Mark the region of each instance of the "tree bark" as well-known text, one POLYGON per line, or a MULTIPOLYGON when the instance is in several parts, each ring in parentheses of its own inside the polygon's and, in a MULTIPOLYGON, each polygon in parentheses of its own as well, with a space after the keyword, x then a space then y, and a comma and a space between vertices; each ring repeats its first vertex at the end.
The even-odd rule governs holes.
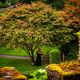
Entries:
POLYGON ((31 56, 31 61, 33 66, 35 64, 34 57, 35 56, 31 56))
POLYGON ((80 57, 80 37, 78 37, 78 41, 79 53, 79 59, 80 57))
POLYGON ((36 64, 35 63, 34 58, 34 52, 31 47, 31 57, 32 65, 36 64))
POLYGON ((64 60, 64 53, 61 53, 61 62, 65 61, 64 60))

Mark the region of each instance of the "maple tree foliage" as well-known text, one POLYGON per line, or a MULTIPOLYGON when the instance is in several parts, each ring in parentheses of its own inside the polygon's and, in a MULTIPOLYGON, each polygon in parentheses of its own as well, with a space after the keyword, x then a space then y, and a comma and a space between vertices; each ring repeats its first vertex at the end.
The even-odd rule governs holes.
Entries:
POLYGON ((59 11, 54 9, 49 5, 40 2, 36 2, 31 4, 25 4, 17 3, 19 4, 15 5, 15 8, 9 9, 8 8, 6 12, 3 13, 5 14, 4 16, 0 16, 0 46, 9 46, 13 48, 17 47, 21 47, 22 48, 28 53, 31 58, 33 57, 34 59, 34 53, 37 48, 41 45, 48 44, 52 42, 53 42, 53 44, 65 45, 66 44, 71 42, 69 41, 75 40, 75 36, 74 34, 80 29, 80 25, 79 12, 77 9, 79 8, 78 3, 76 7, 75 7, 76 6, 69 2, 71 1, 65 3, 65 6, 63 10, 59 10, 59 11))
POLYGON ((58 25, 55 25, 58 27, 54 27, 53 30, 53 40, 52 38, 53 43, 57 42, 56 43, 61 45, 62 54, 63 53, 67 53, 65 52, 69 53, 69 48, 68 50, 69 47, 68 46, 72 44, 73 40, 75 44, 75 41, 77 45, 77 40, 76 31, 77 33, 80 29, 80 1, 78 0, 67 0, 64 5, 64 8, 63 9, 58 11, 56 14, 62 23, 60 25, 58 21, 58 25))
POLYGON ((63 15, 61 15, 66 23, 67 25, 68 23, 69 27, 71 27, 74 31, 75 32, 79 31, 80 27, 80 0, 68 0, 65 4, 65 6, 62 13, 63 15), (65 14, 63 14, 63 13, 64 13, 65 14))
POLYGON ((50 40, 49 41, 50 33, 50 32, 48 28, 50 24, 51 24, 50 19, 55 17, 51 15, 53 15, 52 11, 53 13, 53 9, 50 6, 43 3, 37 2, 39 3, 34 3, 30 5, 31 4, 25 5, 27 4, 16 5, 14 9, 13 7, 12 10, 9 9, 6 11, 4 16, 0 16, 0 46, 9 46, 11 48, 21 47, 23 49, 27 52, 27 55, 28 53, 32 61, 33 64, 34 62, 34 53, 40 45, 49 44, 50 40), (47 28, 45 28, 46 26, 47 28))

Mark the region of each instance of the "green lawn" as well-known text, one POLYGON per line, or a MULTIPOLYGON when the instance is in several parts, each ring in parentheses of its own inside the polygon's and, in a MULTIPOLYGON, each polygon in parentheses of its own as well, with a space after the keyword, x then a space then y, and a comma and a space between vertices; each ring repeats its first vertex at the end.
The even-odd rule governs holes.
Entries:
POLYGON ((19 56, 28 56, 28 54, 23 50, 19 48, 15 49, 16 50, 11 50, 4 47, 1 47, 0 50, 0 54, 6 54, 19 56))
MULTIPOLYGON (((28 55, 25 51, 20 48, 16 48, 15 50, 11 50, 7 48, 3 47, 0 47, 0 54, 6 54, 19 56, 28 56, 28 55)), ((54 49, 55 48, 57 47, 55 46, 42 46, 41 49, 42 49, 42 53, 46 55, 49 54, 50 50, 54 49)), ((36 55, 36 52, 35 53, 36 55)))
POLYGON ((23 73, 23 72, 27 72, 31 73, 38 69, 43 68, 45 68, 45 65, 39 67, 35 66, 32 66, 30 60, 25 60, 15 59, 1 58, 0 59, 0 67, 8 66, 13 67, 14 67, 19 70, 19 71, 23 73))

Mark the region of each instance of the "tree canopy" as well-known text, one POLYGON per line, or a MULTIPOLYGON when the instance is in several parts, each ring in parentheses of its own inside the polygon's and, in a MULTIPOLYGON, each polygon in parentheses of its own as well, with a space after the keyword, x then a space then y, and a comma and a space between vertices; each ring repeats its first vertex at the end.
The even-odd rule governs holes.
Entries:
MULTIPOLYGON (((31 4, 25 4, 15 5, 15 7, 11 9, 7 9, 6 12, 4 12, 5 15, 4 16, 0 16, 0 46, 8 46, 13 48, 17 47, 21 47, 22 48, 28 53, 31 58, 34 57, 34 52, 37 47, 38 49, 38 46, 46 44, 47 45, 51 44, 51 43, 60 45, 64 45, 63 46, 71 42, 71 41, 76 39, 76 35, 74 34, 80 29, 79 25, 80 26, 79 4, 78 2, 72 2, 70 0, 65 3, 63 10, 58 10, 54 9, 49 5, 45 3, 39 2, 34 2, 31 4), (76 7, 72 4, 76 3, 77 6, 76 7)), ((76 1, 78 0, 73 0, 76 1)))
POLYGON ((19 47, 23 48, 29 55, 33 60, 34 60, 33 58, 34 56, 34 52, 38 46, 46 44, 49 44, 50 42, 50 34, 51 34, 49 30, 49 27, 53 25, 51 25, 52 23, 50 19, 54 18, 53 13, 53 9, 48 5, 38 2, 39 3, 34 3, 30 5, 22 4, 24 5, 17 6, 17 4, 15 9, 14 7, 11 11, 10 9, 5 12, 5 16, 1 16, 0 19, 0 46, 8 46, 12 48, 19 47))

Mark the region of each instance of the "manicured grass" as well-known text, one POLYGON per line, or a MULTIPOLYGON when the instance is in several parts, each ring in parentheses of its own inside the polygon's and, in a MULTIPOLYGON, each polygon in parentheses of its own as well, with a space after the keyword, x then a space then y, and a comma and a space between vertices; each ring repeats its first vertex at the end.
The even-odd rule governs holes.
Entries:
POLYGON ((38 69, 43 68, 45 68, 45 65, 39 67, 35 66, 32 66, 31 61, 30 60, 26 60, 16 59, 12 59, 4 58, 0 58, 0 67, 8 66, 13 67, 14 67, 19 70, 19 71, 23 73, 26 72, 32 73, 33 72, 38 69))
POLYGON ((28 56, 28 54, 23 50, 19 48, 15 49, 16 50, 11 50, 4 47, 1 47, 0 50, 0 54, 6 54, 19 56, 28 56))
MULTIPOLYGON (((16 48, 15 50, 11 50, 4 47, 0 47, 0 54, 6 54, 19 56, 28 56, 28 55, 25 51, 20 48, 16 48)), ((41 47, 42 51, 42 54, 48 55, 50 51, 51 50, 58 47, 54 46, 43 46, 41 47)), ((36 55, 36 52, 35 53, 36 55)))

